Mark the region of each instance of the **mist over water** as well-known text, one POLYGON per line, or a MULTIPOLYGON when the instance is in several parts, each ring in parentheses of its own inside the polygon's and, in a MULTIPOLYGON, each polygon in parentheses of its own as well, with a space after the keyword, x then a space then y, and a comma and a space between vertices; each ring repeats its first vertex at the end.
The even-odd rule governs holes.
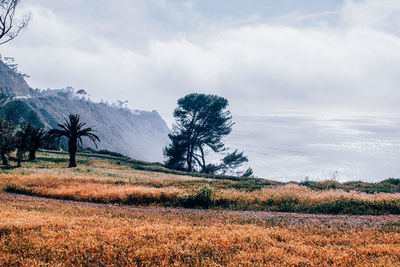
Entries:
POLYGON ((234 116, 236 123, 233 131, 226 141, 228 146, 235 147, 245 151, 249 158, 249 162, 256 176, 264 178, 282 181, 302 181, 307 177, 312 180, 336 179, 340 181, 359 180, 371 182, 376 182, 391 177, 400 177, 400 118, 358 117, 324 118, 316 118, 310 115, 278 115, 267 116, 234 116))

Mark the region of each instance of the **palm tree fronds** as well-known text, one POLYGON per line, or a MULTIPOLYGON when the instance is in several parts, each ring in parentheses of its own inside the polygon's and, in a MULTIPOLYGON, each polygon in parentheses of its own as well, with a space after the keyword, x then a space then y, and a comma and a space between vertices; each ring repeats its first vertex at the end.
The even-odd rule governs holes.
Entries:
POLYGON ((65 123, 59 124, 57 125, 62 129, 54 129, 50 130, 48 134, 53 140, 56 139, 60 140, 63 136, 69 138, 73 138, 83 144, 83 137, 87 137, 97 148, 97 142, 100 142, 100 138, 92 132, 94 132, 92 127, 83 128, 86 124, 85 122, 81 122, 79 114, 68 114, 68 118, 64 118, 65 123))

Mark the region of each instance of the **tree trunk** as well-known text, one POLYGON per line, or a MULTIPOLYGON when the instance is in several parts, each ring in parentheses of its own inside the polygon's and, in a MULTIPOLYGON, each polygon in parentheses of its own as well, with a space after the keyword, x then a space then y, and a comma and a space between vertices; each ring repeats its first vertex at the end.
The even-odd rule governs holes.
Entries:
POLYGON ((29 150, 29 160, 31 161, 36 160, 36 153, 35 155, 36 151, 35 150, 31 150, 30 152, 29 150))
POLYGON ((206 167, 205 158, 205 154, 203 149, 201 145, 200 144, 198 145, 200 149, 202 162, 202 166, 203 172, 206 172, 206 167))
POLYGON ((192 141, 189 146, 188 163, 188 170, 189 172, 193 172, 194 170, 193 157, 195 146, 192 141))
POLYGON ((188 172, 192 172, 192 156, 190 152, 188 154, 187 160, 188 168, 188 172))
POLYGON ((193 145, 192 134, 194 129, 194 125, 196 121, 197 116, 197 112, 194 112, 193 116, 192 114, 192 119, 189 128, 188 138, 187 141, 188 145, 186 161, 187 161, 188 168, 188 172, 192 172, 193 170, 193 148, 194 150, 193 145))
POLYGON ((17 155, 16 153, 17 161, 17 167, 21 167, 21 163, 24 156, 24 153, 20 153, 22 152, 19 150, 17 150, 17 155))
POLYGON ((69 168, 72 168, 77 166, 76 162, 77 144, 77 140, 73 138, 70 138, 68 143, 69 145, 69 156, 70 154, 69 168))
POLYGON ((192 172, 192 147, 190 142, 188 142, 188 146, 186 159, 187 165, 187 170, 188 172, 192 172))
POLYGON ((2 163, 4 166, 8 166, 8 160, 6 154, 2 153, 1 155, 2 163))

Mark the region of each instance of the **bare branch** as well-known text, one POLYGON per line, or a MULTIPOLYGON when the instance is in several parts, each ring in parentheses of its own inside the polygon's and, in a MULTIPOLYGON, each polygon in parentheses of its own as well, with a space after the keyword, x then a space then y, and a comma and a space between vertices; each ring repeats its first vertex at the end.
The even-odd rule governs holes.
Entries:
POLYGON ((29 14, 24 16, 22 19, 18 20, 15 19, 15 13, 16 9, 21 1, 22 0, 0 0, 0 46, 14 39, 18 36, 22 29, 26 28, 29 23, 31 19, 31 15, 29 14))

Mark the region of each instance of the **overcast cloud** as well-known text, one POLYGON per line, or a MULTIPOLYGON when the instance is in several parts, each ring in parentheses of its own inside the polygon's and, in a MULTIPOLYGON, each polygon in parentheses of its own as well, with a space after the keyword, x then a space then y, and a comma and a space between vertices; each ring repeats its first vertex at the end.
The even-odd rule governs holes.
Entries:
POLYGON ((109 1, 101 0, 69 1, 25 0, 23 10, 33 14, 32 23, 20 38, 1 48, 0 52, 4 55, 15 57, 22 71, 32 75, 28 81, 33 88, 62 88, 69 85, 78 88, 85 88, 94 100, 129 100, 130 108, 150 110, 156 109, 169 121, 177 99, 190 92, 215 93, 229 98, 234 115, 269 114, 272 110, 291 108, 317 111, 321 113, 399 114, 400 50, 400 2, 395 0, 365 1, 327 1, 325 6, 315 4, 321 1, 304 1, 302 6, 291 1, 254 1, 251 5, 245 1, 219 1, 213 10, 203 1, 129 0, 109 1))
POLYGON ((400 127, 400 2, 396 0, 341 1, 335 0, 280 0, 228 0, 175 1, 161 0, 76 0, 64 1, 42 0, 25 0, 20 14, 31 12, 33 16, 32 22, 19 38, 0 48, 1 55, 15 57, 21 71, 32 75, 28 82, 34 88, 63 88, 69 86, 86 89, 93 100, 128 100, 131 109, 158 110, 171 126, 172 115, 177 99, 191 92, 215 93, 229 99, 236 124, 233 133, 227 140, 228 145, 245 151, 257 176, 281 180, 301 180, 306 176, 317 179, 326 179, 338 171, 340 180, 357 179, 372 181, 399 176, 400 170, 397 160, 400 149, 399 131, 400 127))

